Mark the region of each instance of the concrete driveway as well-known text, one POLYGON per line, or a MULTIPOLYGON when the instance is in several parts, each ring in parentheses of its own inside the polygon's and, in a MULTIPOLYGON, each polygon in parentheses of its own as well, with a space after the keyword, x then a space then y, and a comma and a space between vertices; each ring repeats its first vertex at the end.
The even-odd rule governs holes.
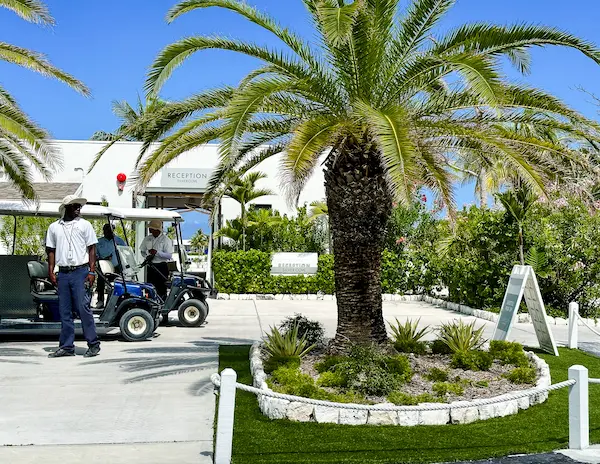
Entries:
MULTIPOLYGON (((46 355, 56 347, 56 337, 32 341, 0 338, 0 461, 13 464, 32 463, 58 464, 95 463, 197 464, 211 462, 215 399, 209 378, 218 368, 218 345, 248 343, 260 338, 264 330, 297 312, 322 322, 329 337, 335 333, 336 309, 333 301, 211 301, 211 311, 206 324, 200 328, 161 327, 153 340, 141 343, 125 343, 113 335, 104 339, 100 356, 91 360, 82 358, 86 343, 78 341, 78 357, 49 360, 46 355)), ((421 325, 434 325, 457 318, 474 319, 420 302, 384 302, 385 320, 421 318, 421 325)), ((510 338, 532 345, 537 344, 531 324, 517 324, 510 338)), ((566 343, 567 326, 552 326, 558 343, 566 343)), ((597 341, 598 337, 581 329, 581 341, 597 341)), ((485 335, 491 336, 494 324, 478 319, 477 325, 486 325, 485 335)))

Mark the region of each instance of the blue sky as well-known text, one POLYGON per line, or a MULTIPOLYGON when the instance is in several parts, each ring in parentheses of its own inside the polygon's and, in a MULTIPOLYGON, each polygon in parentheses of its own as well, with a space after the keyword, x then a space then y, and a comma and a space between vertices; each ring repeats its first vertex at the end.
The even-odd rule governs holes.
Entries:
MULTIPOLYGON (((259 44, 276 45, 274 38, 233 14, 216 9, 200 10, 189 14, 168 25, 164 20, 165 14, 176 2, 172 0, 116 0, 86 1, 46 0, 57 22, 53 29, 26 23, 7 10, 0 10, 0 40, 37 50, 48 55, 52 62, 85 82, 92 89, 93 97, 88 100, 61 84, 14 66, 0 63, 0 83, 7 88, 34 119, 49 130, 54 137, 64 139, 87 139, 97 130, 113 130, 117 124, 111 112, 111 101, 125 99, 133 103, 142 92, 146 71, 162 47, 185 36, 200 34, 219 34, 253 40, 259 44)), ((597 26, 600 4, 599 0, 458 0, 456 5, 441 23, 441 31, 466 22, 489 21, 502 24, 523 22, 556 26, 600 45, 600 30, 597 26)), ((596 109, 578 87, 600 94, 600 67, 576 52, 557 48, 534 50, 532 72, 527 78, 518 77, 507 68, 507 75, 551 92, 588 116, 596 117, 596 109)), ((197 54, 177 70, 163 90, 163 96, 168 99, 181 98, 203 89, 224 84, 235 84, 250 70, 256 67, 257 61, 225 52, 210 51, 197 54)), ((276 17, 282 24, 310 39, 312 31, 300 0, 249 0, 252 4, 276 17)), ((471 188, 464 188, 459 190, 458 201, 462 204, 473 202, 471 188)), ((196 218, 188 223, 191 228, 196 218)))

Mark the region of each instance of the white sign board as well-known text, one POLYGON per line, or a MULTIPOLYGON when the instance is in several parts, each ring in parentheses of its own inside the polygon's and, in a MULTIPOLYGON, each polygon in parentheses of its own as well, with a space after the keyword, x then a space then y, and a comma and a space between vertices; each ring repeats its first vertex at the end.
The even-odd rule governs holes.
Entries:
POLYGON ((532 267, 516 265, 513 269, 503 301, 497 324, 492 339, 495 340, 507 340, 511 328, 517 316, 519 306, 524 296, 534 328, 541 349, 557 356, 558 352, 548 321, 538 282, 532 267))
POLYGON ((316 274, 318 266, 318 253, 273 253, 272 258, 271 275, 311 275, 316 274))
POLYGON ((183 190, 203 190, 207 188, 210 179, 213 173, 211 169, 172 168, 171 168, 165 168, 161 170, 161 177, 160 186, 170 188, 180 188, 183 190))

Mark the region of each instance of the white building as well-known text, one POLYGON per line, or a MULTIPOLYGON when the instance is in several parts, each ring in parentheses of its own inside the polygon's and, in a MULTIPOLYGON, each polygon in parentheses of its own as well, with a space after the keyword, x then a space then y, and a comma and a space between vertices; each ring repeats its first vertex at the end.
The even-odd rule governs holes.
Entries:
MULTIPOLYGON (((210 144, 198 147, 180 156, 164 168, 154 177, 141 195, 134 195, 135 163, 140 151, 141 142, 116 142, 105 154, 92 171, 88 173, 89 167, 97 154, 107 142, 70 140, 58 140, 54 143, 62 155, 62 166, 53 176, 51 182, 45 182, 38 173, 35 178, 36 188, 43 202, 60 202, 64 196, 75 193, 83 195, 89 202, 100 204, 104 199, 113 207, 150 207, 174 209, 181 211, 198 206, 213 171, 218 164, 218 145, 210 144), (125 174, 127 180, 123 185, 117 178, 119 174, 125 174)), ((267 178, 260 180, 256 186, 272 190, 276 195, 262 197, 250 203, 274 209, 283 214, 295 215, 295 208, 289 208, 281 188, 278 165, 280 157, 273 157, 255 168, 267 174, 267 178)), ((300 205, 325 198, 323 171, 319 169, 307 185, 299 200, 300 205)), ((224 198, 219 206, 219 214, 213 226, 213 231, 228 220, 240 215, 240 205, 232 199, 224 198)), ((0 181, 0 200, 20 200, 19 194, 8 183, 0 181)), ((144 234, 143 224, 139 234, 144 234)))
MULTIPOLYGON (((135 164, 142 143, 134 142, 117 142, 109 149, 91 172, 87 173, 94 158, 107 142, 95 141, 58 140, 54 142, 62 154, 63 160, 63 167, 55 173, 51 182, 42 184, 43 179, 36 173, 36 187, 43 201, 59 201, 66 195, 76 191, 93 203, 100 203, 104 197, 110 206, 123 207, 149 207, 186 209, 186 205, 198 205, 213 171, 218 163, 218 145, 210 144, 198 147, 182 155, 164 168, 152 179, 145 191, 135 201, 132 180, 136 177, 135 164), (127 176, 126 184, 121 191, 117 177, 121 172, 127 176)), ((285 214, 295 214, 295 209, 288 206, 281 189, 278 165, 280 157, 274 157, 258 165, 255 170, 259 170, 267 174, 267 178, 259 181, 258 187, 271 189, 277 194, 260 198, 251 203, 268 206, 285 214)), ((300 205, 325 198, 323 173, 319 170, 308 183, 300 198, 300 205)), ((232 199, 224 198, 220 206, 223 221, 237 217, 240 212, 240 205, 232 199)), ((17 193, 5 182, 0 182, 0 199, 19 199, 17 193)))

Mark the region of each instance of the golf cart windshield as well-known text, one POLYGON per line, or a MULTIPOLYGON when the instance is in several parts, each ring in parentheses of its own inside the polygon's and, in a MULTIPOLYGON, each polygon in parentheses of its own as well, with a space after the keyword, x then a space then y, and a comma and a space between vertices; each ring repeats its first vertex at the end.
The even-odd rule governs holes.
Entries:
POLYGON ((127 279, 134 280, 138 280, 138 272, 140 268, 135 256, 135 252, 133 248, 129 246, 122 246, 117 246, 121 260, 123 268, 123 273, 127 279))

